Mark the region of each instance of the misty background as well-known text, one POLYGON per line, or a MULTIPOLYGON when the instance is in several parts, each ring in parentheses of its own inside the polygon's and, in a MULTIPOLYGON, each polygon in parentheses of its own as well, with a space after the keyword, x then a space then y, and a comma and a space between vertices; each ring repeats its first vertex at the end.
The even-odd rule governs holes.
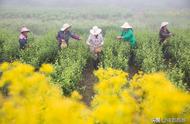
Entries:
POLYGON ((178 28, 186 28, 190 29, 190 0, 0 0, 0 29, 3 29, 17 31, 24 25, 28 26, 34 33, 39 34, 45 34, 48 30, 52 30, 56 31, 59 30, 63 23, 68 23, 72 24, 75 31, 78 32, 87 32, 92 26, 97 25, 105 30, 108 29, 120 30, 120 25, 127 21, 136 29, 141 28, 148 28, 155 31, 159 30, 160 24, 163 21, 169 21, 171 27, 178 28))
POLYGON ((89 5, 93 6, 94 5, 103 5, 110 6, 108 5, 122 6, 130 8, 136 8, 140 9, 149 7, 154 8, 179 8, 177 9, 184 8, 189 8, 190 6, 190 0, 0 0, 0 6, 10 5, 15 6, 13 5, 22 6, 41 6, 62 7, 60 6, 67 7, 85 6, 89 5))

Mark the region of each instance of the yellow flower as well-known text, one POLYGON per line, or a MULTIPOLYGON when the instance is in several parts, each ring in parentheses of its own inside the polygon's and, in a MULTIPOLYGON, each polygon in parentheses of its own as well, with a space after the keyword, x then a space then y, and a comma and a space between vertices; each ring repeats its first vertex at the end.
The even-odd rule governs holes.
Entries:
POLYGON ((40 67, 40 72, 48 73, 52 73, 54 70, 52 66, 53 65, 47 64, 43 64, 41 68, 40 67))
POLYGON ((82 97, 77 91, 73 91, 71 95, 71 98, 78 100, 82 99, 82 97))
POLYGON ((2 70, 3 71, 7 70, 9 66, 10 65, 6 62, 4 63, 0 66, 0 72, 2 70))
POLYGON ((146 74, 140 73, 134 76, 132 80, 128 81, 127 78, 128 74, 120 70, 110 69, 101 69, 95 72, 96 76, 99 78, 99 82, 95 86, 95 95, 91 103, 88 107, 79 100, 83 97, 75 90, 69 98, 62 95, 62 92, 60 87, 51 82, 48 75, 43 74, 52 72, 52 66, 47 64, 43 65, 39 72, 35 72, 33 67, 26 64, 22 64, 18 62, 15 62, 11 64, 6 63, 1 65, 3 73, 0 79, 0 87, 2 88, 6 84, 10 84, 7 88, 8 92, 8 96, 0 92, 0 124, 27 124, 25 123, 34 124, 42 123, 49 124, 55 123, 66 124, 93 124, 97 123, 102 124, 104 123, 109 124, 129 124, 140 123, 151 124, 154 117, 163 118, 178 117, 186 119, 186 123, 190 123, 190 120, 187 120, 190 116, 189 110, 190 102, 190 95, 187 93, 175 87, 166 77, 164 73, 158 73, 146 74))

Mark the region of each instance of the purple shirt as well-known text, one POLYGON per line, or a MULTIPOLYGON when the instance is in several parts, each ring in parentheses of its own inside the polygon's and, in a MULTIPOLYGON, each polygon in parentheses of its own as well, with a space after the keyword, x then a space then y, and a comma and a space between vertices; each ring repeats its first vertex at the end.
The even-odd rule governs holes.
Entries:
POLYGON ((62 41, 62 40, 66 40, 64 41, 68 44, 70 38, 77 39, 75 40, 80 40, 80 37, 77 35, 76 35, 73 33, 69 31, 65 32, 62 31, 58 32, 57 39, 60 44, 62 41))

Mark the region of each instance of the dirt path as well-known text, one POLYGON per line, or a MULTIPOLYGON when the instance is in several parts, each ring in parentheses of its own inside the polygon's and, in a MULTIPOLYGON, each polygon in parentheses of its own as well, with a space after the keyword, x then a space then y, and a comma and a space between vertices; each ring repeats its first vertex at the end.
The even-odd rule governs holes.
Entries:
POLYGON ((0 58, 0 64, 4 63, 3 62, 2 58, 1 60, 0 58))
POLYGON ((129 65, 129 70, 128 71, 129 75, 129 79, 132 79, 134 75, 138 73, 139 69, 138 67, 133 64, 129 65))
POLYGON ((82 80, 79 82, 79 86, 80 92, 83 97, 82 101, 86 103, 88 105, 90 105, 91 100, 92 100, 94 95, 94 91, 93 89, 95 82, 96 84, 98 80, 97 79, 94 75, 94 73, 93 75, 94 69, 92 61, 89 61, 86 68, 83 73, 83 77, 84 76, 82 80))
MULTIPOLYGON (((83 97, 82 101, 88 105, 90 105, 90 103, 93 98, 94 94, 94 90, 93 88, 96 82, 97 84, 98 80, 94 75, 93 73, 95 69, 94 68, 92 60, 89 60, 89 61, 84 71, 83 72, 83 78, 79 83, 78 88, 80 92, 80 93, 83 97)), ((128 71, 130 80, 138 71, 138 68, 133 64, 129 63, 129 69, 128 71)))

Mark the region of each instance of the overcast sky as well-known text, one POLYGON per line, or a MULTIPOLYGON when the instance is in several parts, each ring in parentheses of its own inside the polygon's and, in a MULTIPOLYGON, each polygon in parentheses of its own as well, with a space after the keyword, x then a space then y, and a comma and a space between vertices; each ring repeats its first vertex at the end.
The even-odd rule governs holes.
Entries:
POLYGON ((29 5, 46 6, 72 6, 76 5, 80 6, 93 5, 98 5, 102 4, 107 5, 119 5, 133 8, 138 7, 136 8, 150 7, 171 8, 189 8, 190 6, 190 0, 0 0, 0 4, 1 6, 8 5, 29 5))

